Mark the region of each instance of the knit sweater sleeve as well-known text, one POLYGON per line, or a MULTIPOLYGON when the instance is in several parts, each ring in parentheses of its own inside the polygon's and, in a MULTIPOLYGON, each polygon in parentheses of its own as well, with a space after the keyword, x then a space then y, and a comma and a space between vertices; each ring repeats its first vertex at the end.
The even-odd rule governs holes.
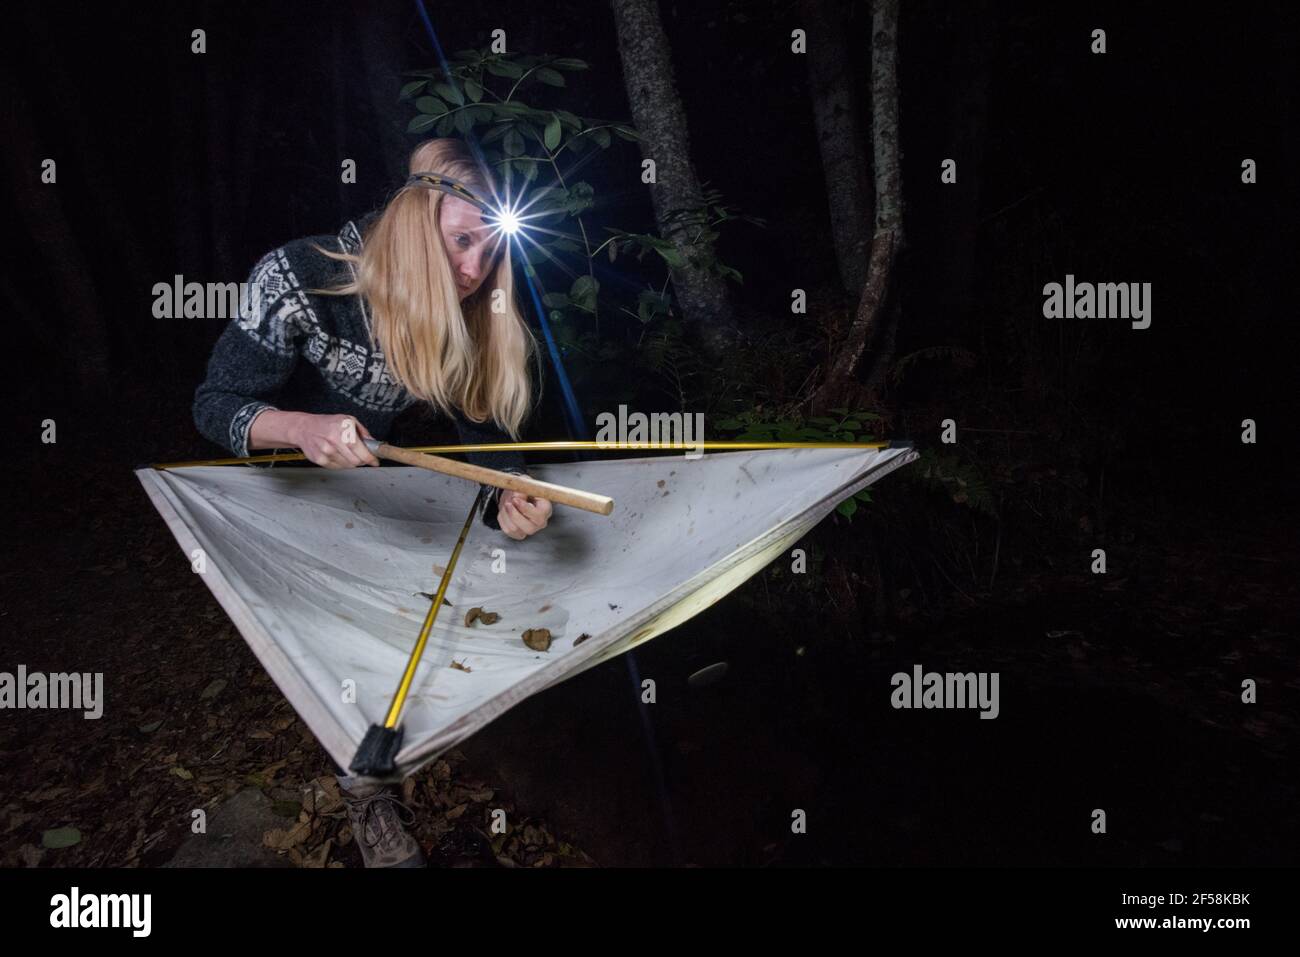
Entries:
POLYGON ((302 306, 302 294, 282 247, 265 255, 253 268, 249 278, 248 296, 242 296, 238 316, 230 321, 214 347, 204 382, 196 390, 193 408, 194 422, 203 435, 240 457, 249 456, 249 435, 253 419, 262 411, 278 408, 271 402, 288 382, 298 361, 298 346, 302 331, 296 319, 302 306))

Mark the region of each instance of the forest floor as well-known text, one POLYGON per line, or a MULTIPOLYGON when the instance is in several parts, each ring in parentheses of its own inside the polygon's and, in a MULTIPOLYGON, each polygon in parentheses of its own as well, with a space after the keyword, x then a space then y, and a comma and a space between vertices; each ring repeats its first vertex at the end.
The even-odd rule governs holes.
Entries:
MULTIPOLYGON (((1228 501, 1209 510, 1173 503, 1137 535, 1161 548, 1146 553, 1141 574, 1047 574, 1006 565, 997 590, 936 619, 905 615, 906 623, 842 623, 785 599, 767 572, 669 634, 529 699, 406 782, 404 793, 433 866, 918 864, 1143 865, 1294 863, 1300 831, 1296 762, 1300 693, 1294 512, 1250 522, 1254 501, 1228 501), (889 705, 890 676, 918 664, 928 671, 997 671, 1001 713, 982 721, 975 711, 896 710, 889 705), (689 674, 717 660, 729 663, 725 677, 706 688, 689 685, 689 674), (643 712, 632 670, 657 682, 657 701, 643 712), (512 833, 490 835, 489 810, 505 807, 512 833), (1258 703, 1241 703, 1244 678, 1257 680, 1258 703), (1092 833, 1093 810, 1106 811, 1106 834, 1092 833), (791 832, 796 811, 806 814, 807 833, 791 832)), ((81 442, 69 426, 36 466, 8 472, 9 529, 0 571, 6 654, 0 670, 104 672, 108 707, 98 721, 59 710, 0 714, 0 866, 358 866, 361 859, 332 785, 328 757, 279 692, 187 562, 114 443, 81 442), (190 829, 197 808, 209 815, 207 842, 190 829)), ((177 413, 159 406, 154 428, 177 413)))

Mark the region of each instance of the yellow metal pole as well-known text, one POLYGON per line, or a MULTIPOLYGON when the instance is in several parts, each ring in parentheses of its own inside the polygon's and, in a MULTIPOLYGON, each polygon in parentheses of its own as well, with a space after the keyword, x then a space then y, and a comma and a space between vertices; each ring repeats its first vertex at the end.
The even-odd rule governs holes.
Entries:
POLYGON ((440 581, 439 586, 423 624, 400 682, 395 693, 384 723, 385 728, 395 728, 438 613, 463 545, 483 497, 482 488, 474 501, 440 581))
MULTIPOLYGON (((596 440, 559 441, 469 444, 408 447, 407 451, 425 453, 488 451, 644 451, 733 450, 799 449, 810 448, 858 449, 887 448, 894 444, 888 441, 854 442, 770 442, 702 441, 698 443, 644 443, 604 442, 596 440)), ((243 457, 185 461, 153 464, 153 468, 161 470, 188 467, 267 463, 285 461, 302 461, 306 456, 300 452, 243 457)))
POLYGON ((402 742, 402 729, 399 724, 400 715, 427 643, 466 538, 486 494, 486 487, 480 486, 442 577, 386 716, 383 725, 372 724, 365 734, 349 767, 355 774, 383 779, 392 776, 396 770, 396 757, 402 742))

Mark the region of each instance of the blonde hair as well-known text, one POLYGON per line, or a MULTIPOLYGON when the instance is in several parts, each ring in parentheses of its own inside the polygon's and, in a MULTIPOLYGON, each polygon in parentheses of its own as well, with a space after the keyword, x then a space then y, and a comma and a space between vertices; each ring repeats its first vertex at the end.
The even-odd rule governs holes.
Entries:
MULTIPOLYGON (((490 418, 516 441, 533 404, 528 360, 540 356, 538 344, 516 306, 509 241, 501 239, 502 250, 480 288, 462 304, 441 231, 441 208, 447 192, 409 185, 398 190, 366 233, 359 255, 314 248, 332 259, 350 262, 355 266, 354 281, 333 288, 313 291, 331 295, 360 294, 369 309, 372 346, 382 351, 393 377, 412 394, 449 415, 457 408, 470 420, 479 424, 490 418), (490 300, 498 289, 505 311, 493 313, 490 300)), ((434 172, 457 179, 490 203, 496 194, 489 176, 475 163, 465 143, 455 138, 439 138, 422 142, 410 155, 409 172, 434 172)))

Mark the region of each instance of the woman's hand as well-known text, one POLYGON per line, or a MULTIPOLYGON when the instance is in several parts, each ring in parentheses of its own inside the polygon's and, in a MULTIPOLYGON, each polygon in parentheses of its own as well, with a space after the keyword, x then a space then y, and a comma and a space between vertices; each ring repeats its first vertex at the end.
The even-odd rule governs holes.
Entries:
POLYGON ((530 497, 523 493, 511 490, 503 490, 499 498, 497 519, 502 531, 512 539, 522 540, 547 526, 552 510, 551 502, 543 498, 530 497))
POLYGON ((289 432, 291 443, 302 450, 307 459, 320 466, 331 469, 344 469, 367 465, 378 467, 380 462, 365 446, 363 440, 372 438, 365 426, 353 416, 297 413, 289 432))

